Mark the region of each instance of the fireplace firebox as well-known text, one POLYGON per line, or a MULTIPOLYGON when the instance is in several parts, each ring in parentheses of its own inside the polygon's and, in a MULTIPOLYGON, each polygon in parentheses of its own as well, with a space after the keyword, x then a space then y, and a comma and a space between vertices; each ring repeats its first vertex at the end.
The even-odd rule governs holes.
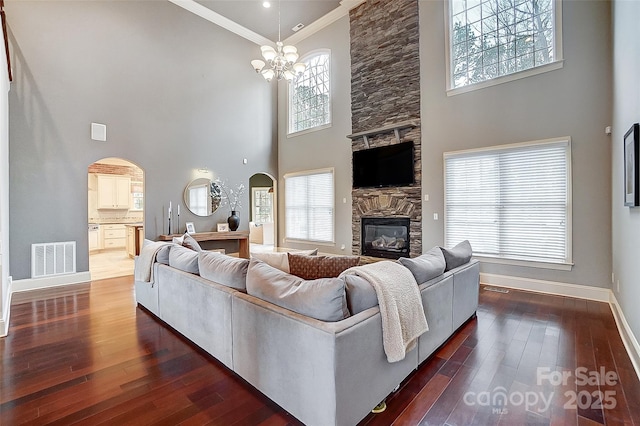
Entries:
POLYGON ((409 257, 409 250, 410 246, 409 235, 410 219, 403 217, 371 218, 363 218, 361 220, 361 247, 362 255, 376 257, 395 259, 402 257, 409 257))

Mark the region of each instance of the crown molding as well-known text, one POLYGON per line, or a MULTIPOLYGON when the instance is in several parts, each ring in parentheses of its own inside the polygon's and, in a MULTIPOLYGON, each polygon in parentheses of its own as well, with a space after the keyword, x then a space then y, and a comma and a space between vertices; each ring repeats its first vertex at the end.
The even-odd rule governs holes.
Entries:
MULTIPOLYGON (((167 0, 174 4, 248 40, 258 45, 275 45, 275 42, 248 29, 200 4, 193 0, 167 0)), ((339 7, 326 14, 283 41, 286 44, 294 44, 308 37, 326 27, 344 16, 348 15, 350 10, 365 2, 367 0, 342 0, 339 7)))
POLYGON ((344 16, 349 14, 350 10, 365 2, 367 0, 342 0, 339 7, 331 11, 294 34, 283 41, 286 44, 293 45, 308 37, 333 23, 344 16))
POLYGON ((167 0, 170 2, 209 21, 238 35, 258 45, 272 45, 276 44, 267 38, 248 29, 192 0, 167 0))

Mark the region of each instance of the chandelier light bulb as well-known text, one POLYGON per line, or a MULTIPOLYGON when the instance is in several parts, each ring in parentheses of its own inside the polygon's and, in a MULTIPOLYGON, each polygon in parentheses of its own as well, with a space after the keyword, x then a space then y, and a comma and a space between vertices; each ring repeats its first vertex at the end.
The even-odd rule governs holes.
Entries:
POLYGON ((268 46, 263 46, 262 50, 262 54, 263 56, 266 61, 273 61, 275 57, 276 59, 277 53, 272 47, 268 46))
POLYGON ((285 70, 283 74, 284 78, 288 81, 292 81, 294 77, 294 74, 289 70, 285 70))
POLYGON ((282 49, 283 53, 287 54, 288 53, 297 53, 297 48, 293 46, 289 45, 285 45, 282 49))
POLYGON ((269 82, 272 80, 275 74, 274 70, 270 69, 266 69, 262 71, 262 74, 266 81, 269 82))
POLYGON ((293 69, 296 74, 298 74, 302 73, 306 70, 306 66, 304 63, 298 62, 293 65, 293 69))
POLYGON ((265 64, 265 62, 261 60, 257 59, 251 61, 251 64, 256 72, 258 73, 264 68, 265 64))
POLYGON ((288 62, 293 63, 298 59, 299 55, 295 52, 288 52, 284 54, 287 61, 288 62))
POLYGON ((268 1, 264 1, 262 4, 264 8, 269 8, 271 7, 271 3, 268 1))

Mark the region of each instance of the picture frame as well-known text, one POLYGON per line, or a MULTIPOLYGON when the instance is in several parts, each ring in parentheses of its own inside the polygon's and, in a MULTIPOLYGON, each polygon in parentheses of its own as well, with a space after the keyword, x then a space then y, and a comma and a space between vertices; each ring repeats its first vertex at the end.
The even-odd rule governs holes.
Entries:
POLYGON ((186 222, 186 232, 189 234, 195 233, 195 227, 193 222, 186 222))
POLYGON ((217 223, 217 232, 229 232, 229 227, 228 223, 217 223))
POLYGON ((640 123, 634 123, 624 136, 624 188, 625 194, 624 201, 624 205, 630 207, 635 207, 640 206, 640 128, 640 123))

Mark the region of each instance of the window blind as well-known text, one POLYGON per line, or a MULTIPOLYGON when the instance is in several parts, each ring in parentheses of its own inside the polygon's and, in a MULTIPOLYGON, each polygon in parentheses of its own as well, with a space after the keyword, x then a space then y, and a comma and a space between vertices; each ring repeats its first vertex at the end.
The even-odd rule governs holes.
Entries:
POLYGON ((571 240, 570 211, 571 207, 570 146, 569 139, 550 142, 512 145, 469 152, 445 153, 445 244, 450 247, 466 239, 470 241, 475 254, 510 259, 557 263, 571 263, 571 240))
POLYGON ((286 238, 324 242, 333 242, 334 238, 334 183, 333 170, 322 170, 289 175, 285 175, 285 220, 286 238))

